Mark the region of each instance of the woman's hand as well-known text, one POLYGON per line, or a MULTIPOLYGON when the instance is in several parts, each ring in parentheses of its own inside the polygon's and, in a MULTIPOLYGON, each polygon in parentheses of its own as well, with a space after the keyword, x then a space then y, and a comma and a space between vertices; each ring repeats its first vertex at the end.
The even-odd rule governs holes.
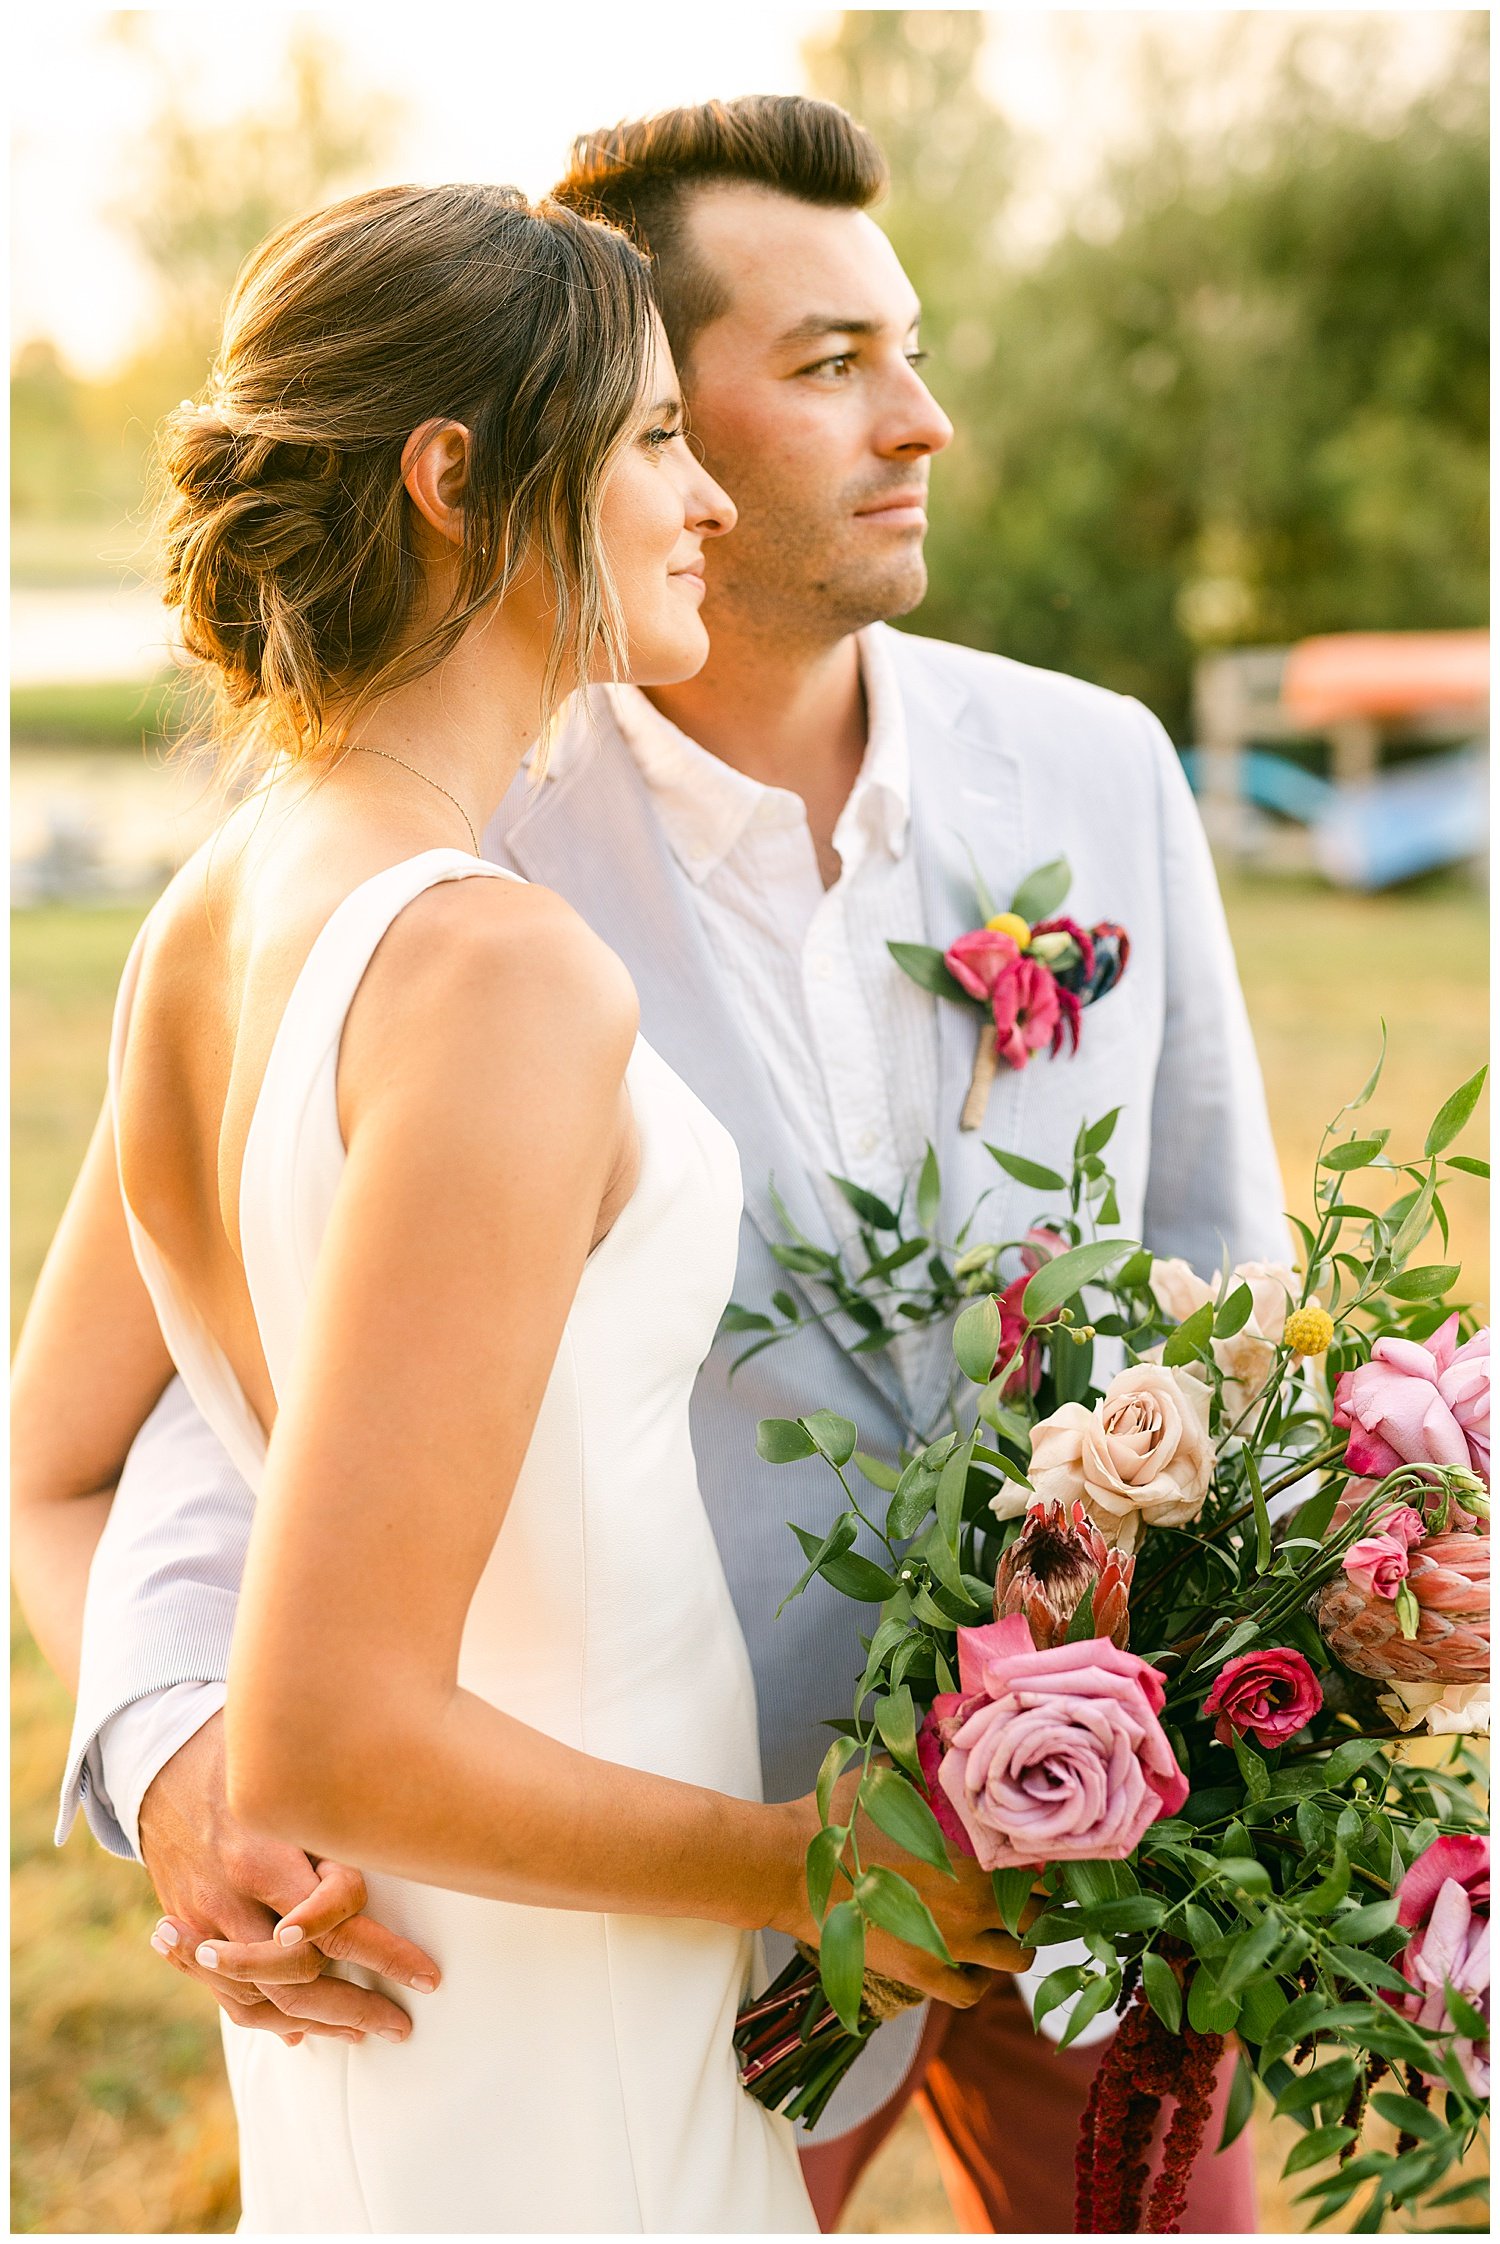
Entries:
MULTIPOLYGON (((911 1856, 861 1813, 854 1832, 862 1865, 890 1867, 911 1883, 933 1916, 954 1961, 952 1968, 872 1925, 866 1927, 865 1967, 953 2007, 967 2008, 980 2001, 995 1973, 1024 1971, 1032 1963, 1033 1953, 1003 1929, 990 1876, 971 1858, 950 1849, 955 1875, 950 1877, 911 1856)), ((799 1871, 796 1894, 777 1928, 815 1947, 821 1936, 799 1871)), ((812 1795, 789 1804, 806 1847, 822 1824, 815 1799, 812 1795)), ((859 1779, 856 1771, 841 1779, 833 1794, 832 1821, 845 1819, 859 1779)), ((1021 1921, 1024 1930, 1041 1910, 1040 1898, 1028 1902, 1021 1921)), ((836 1881, 833 1899, 838 1900, 842 1879, 836 1881)))

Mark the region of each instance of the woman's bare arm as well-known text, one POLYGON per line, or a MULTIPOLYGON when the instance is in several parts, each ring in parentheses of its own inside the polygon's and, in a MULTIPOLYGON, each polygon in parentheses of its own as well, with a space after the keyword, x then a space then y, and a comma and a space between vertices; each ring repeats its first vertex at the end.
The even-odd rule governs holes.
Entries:
MULTIPOLYGON (((227 1726, 231 1796, 244 1818, 299 1843, 424 1882, 534 1904, 809 1929, 800 1873, 810 1827, 804 1802, 768 1807, 595 1759, 505 1714, 457 1683, 458 1655, 467 1610, 514 1488, 588 1250, 625 1116, 621 1083, 634 1031, 633 1000, 617 963, 558 901, 536 891, 475 894, 467 884, 423 899, 399 921, 365 979, 346 1032, 341 1087, 349 1156, 321 1254, 294 1389, 284 1396, 254 1530, 231 1668, 227 1726)), ((988 1879, 963 1901, 949 1884, 948 1924, 970 1959, 1013 1969, 1018 1952, 997 1933, 988 1879)), ((973 1999, 956 1977, 903 1949, 913 1978, 952 1999, 973 1999)))
POLYGON ((173 1375, 171 1362, 131 1249, 119 1190, 111 1118, 105 1106, 44 1266, 18 1344, 12 1380, 12 1544, 14 1581, 25 1616, 44 1655, 69 1690, 76 1693, 84 1606, 89 1569, 129 1447, 173 1375))

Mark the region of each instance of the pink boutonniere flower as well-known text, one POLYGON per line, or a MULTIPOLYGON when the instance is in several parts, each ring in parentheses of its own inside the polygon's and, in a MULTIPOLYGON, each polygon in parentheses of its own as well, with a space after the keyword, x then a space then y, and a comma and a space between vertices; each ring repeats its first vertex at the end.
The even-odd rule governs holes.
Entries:
POLYGON ((1019 1071, 1044 1047, 1051 1055, 1078 1051, 1083 1011, 1113 988, 1125 971, 1131 945, 1123 927, 1104 921, 1089 929, 1057 912, 1072 879, 1065 859, 1039 868, 1020 885, 1009 911, 997 911, 980 888, 984 923, 962 934, 944 950, 896 941, 888 945, 897 963, 926 990, 983 1008, 973 1074, 959 1125, 967 1131, 980 1127, 996 1071, 1002 1062, 1019 1071))

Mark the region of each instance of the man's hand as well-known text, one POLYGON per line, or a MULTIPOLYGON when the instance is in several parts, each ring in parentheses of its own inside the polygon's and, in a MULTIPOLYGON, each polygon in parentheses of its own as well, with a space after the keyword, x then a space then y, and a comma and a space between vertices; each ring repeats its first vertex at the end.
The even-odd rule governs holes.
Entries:
POLYGON ((324 1973, 327 1959, 358 1965, 422 1993, 438 1984, 438 1966, 420 1949, 362 1913, 367 1893, 359 1871, 328 1861, 313 1862, 296 1847, 261 1838, 233 1818, 227 1804, 222 1713, 205 1724, 159 1771, 142 1800, 139 1820, 141 1853, 164 1912, 151 1944, 180 1971, 206 1985, 234 2024, 273 2031, 292 2044, 311 2034, 360 2041, 368 2031, 399 2042, 412 2031, 408 2014, 381 1993, 324 1973))

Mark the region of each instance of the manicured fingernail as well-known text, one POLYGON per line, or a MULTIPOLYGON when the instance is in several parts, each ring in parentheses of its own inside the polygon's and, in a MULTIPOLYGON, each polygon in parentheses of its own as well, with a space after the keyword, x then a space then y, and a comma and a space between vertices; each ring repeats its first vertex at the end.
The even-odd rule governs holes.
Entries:
POLYGON ((167 1957, 172 1953, 171 1949, 163 1938, 158 1934, 153 1934, 150 1941, 150 1945, 160 1956, 167 1957))
POLYGON ((295 1946, 304 1939, 304 1929, 298 1925, 284 1925, 277 1930, 276 1936, 277 1942, 285 1947, 295 1946))
POLYGON ((299 2046, 305 2038, 302 2033, 294 2033, 284 2037, 288 2046, 299 2046))
POLYGON ((379 2029, 381 2038, 389 2042, 398 2043, 406 2038, 405 2033, 395 2028, 379 2029))
POLYGON ((363 2032, 346 2031, 340 2037, 350 2042, 358 2044, 364 2040, 363 2032))
POLYGON ((437 1983, 435 1979, 430 1976, 415 1976, 409 1983, 414 1990, 425 1993, 434 1991, 437 1983))
POLYGON ((212 1970, 217 1968, 218 1960, 217 1951, 211 1945, 203 1944, 195 1950, 195 1961, 203 1968, 212 1970))
POLYGON ((169 1921, 163 1920, 155 1927, 155 1938, 160 1941, 164 1949, 169 1950, 178 1946, 180 1937, 176 1928, 169 1921))

